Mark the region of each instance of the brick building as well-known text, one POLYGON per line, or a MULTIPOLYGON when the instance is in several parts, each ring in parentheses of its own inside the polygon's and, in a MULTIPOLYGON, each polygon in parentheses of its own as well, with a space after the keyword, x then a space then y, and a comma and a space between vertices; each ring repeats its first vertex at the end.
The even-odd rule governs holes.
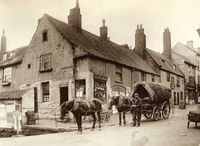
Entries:
POLYGON ((171 89, 171 95, 172 99, 171 100, 172 104, 178 105, 180 102, 184 102, 185 101, 184 90, 184 85, 185 87, 184 81, 184 77, 183 73, 179 70, 178 66, 172 62, 171 55, 171 38, 170 33, 168 28, 164 30, 163 37, 163 55, 147 48, 146 47, 146 35, 144 34, 144 30, 140 24, 140 26, 138 25, 136 30, 135 37, 135 47, 134 51, 140 55, 152 68, 156 73, 160 75, 160 79, 159 82, 164 83, 167 87, 171 89))
MULTIPOLYGON (((12 68, 10 73, 11 79, 6 86, 1 86, 2 90, 8 90, 5 88, 14 88, 27 89, 32 90, 34 101, 26 102, 26 106, 27 110, 32 108, 35 112, 39 112, 40 117, 48 117, 52 116, 52 110, 59 107, 62 103, 75 97, 90 98, 98 98, 107 103, 109 97, 118 94, 130 94, 132 88, 135 82, 142 80, 160 82, 160 75, 153 70, 138 54, 123 45, 119 45, 108 39, 108 29, 105 24, 105 20, 103 20, 103 24, 100 28, 100 36, 95 35, 87 31, 82 28, 81 12, 77 1, 75 8, 71 9, 68 18, 68 23, 60 21, 46 14, 38 21, 38 25, 30 43, 25 50, 23 56, 19 62, 13 64, 7 60, 3 61, 0 71, 3 75, 6 66, 12 68), (16 72, 18 76, 15 76, 16 72)), ((17 54, 13 55, 11 60, 15 60, 18 56, 17 54)))
POLYGON ((190 100, 197 101, 197 98, 200 94, 200 55, 197 48, 196 50, 193 46, 193 41, 188 41, 186 45, 179 42, 172 48, 172 58, 178 65, 180 69, 181 69, 185 76, 186 86, 186 97, 187 101, 190 100))

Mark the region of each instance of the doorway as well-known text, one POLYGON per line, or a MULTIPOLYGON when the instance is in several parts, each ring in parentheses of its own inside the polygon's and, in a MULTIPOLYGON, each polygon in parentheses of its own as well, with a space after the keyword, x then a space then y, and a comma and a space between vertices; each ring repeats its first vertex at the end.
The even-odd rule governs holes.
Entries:
POLYGON ((64 102, 68 101, 68 86, 64 86, 66 87, 60 87, 60 104, 61 106, 64 102))

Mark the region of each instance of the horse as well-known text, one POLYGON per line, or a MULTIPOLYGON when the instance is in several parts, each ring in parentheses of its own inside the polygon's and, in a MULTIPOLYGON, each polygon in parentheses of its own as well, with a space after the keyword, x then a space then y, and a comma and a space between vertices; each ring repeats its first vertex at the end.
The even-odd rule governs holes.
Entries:
POLYGON ((132 98, 120 96, 114 96, 110 99, 109 106, 110 111, 112 107, 114 104, 118 112, 119 116, 119 126, 121 126, 121 121, 122 123, 121 117, 121 113, 123 113, 123 123, 125 127, 126 123, 125 116, 126 112, 131 111, 132 113, 132 109, 133 101, 130 99, 132 98))
POLYGON ((61 120, 63 120, 66 114, 70 111, 74 115, 78 128, 78 133, 82 134, 82 116, 86 116, 91 115, 93 119, 92 131, 94 130, 97 118, 96 119, 95 113, 97 113, 98 117, 99 125, 99 129, 101 129, 101 118, 102 104, 99 100, 94 98, 89 100, 85 99, 84 99, 77 98, 70 101, 64 103, 61 108, 61 120))

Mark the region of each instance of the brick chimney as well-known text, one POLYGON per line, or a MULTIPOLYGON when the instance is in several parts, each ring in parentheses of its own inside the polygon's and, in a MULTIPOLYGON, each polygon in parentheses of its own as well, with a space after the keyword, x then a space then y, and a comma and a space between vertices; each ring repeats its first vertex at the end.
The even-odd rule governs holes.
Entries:
POLYGON ((163 55, 166 56, 170 61, 171 59, 171 35, 169 29, 170 28, 166 28, 163 33, 163 55))
POLYGON ((75 8, 71 9, 70 8, 70 13, 68 17, 68 24, 69 24, 76 28, 80 30, 82 29, 82 17, 79 6, 79 0, 76 0, 76 4, 75 8))
POLYGON ((102 22, 102 26, 100 28, 100 37, 105 40, 108 40, 108 35, 107 37, 108 33, 108 29, 105 25, 105 19, 103 19, 102 22))
POLYGON ((146 35, 144 33, 144 28, 143 30, 141 23, 140 26, 138 24, 137 27, 135 35, 135 49, 134 49, 143 59, 144 57, 144 51, 146 48, 146 35))
POLYGON ((5 34, 5 30, 2 31, 1 42, 1 50, 0 50, 2 53, 6 52, 6 47, 7 43, 6 45, 7 40, 5 34))
POLYGON ((190 49, 194 49, 193 46, 193 41, 191 40, 189 41, 187 41, 187 47, 192 48, 190 49))

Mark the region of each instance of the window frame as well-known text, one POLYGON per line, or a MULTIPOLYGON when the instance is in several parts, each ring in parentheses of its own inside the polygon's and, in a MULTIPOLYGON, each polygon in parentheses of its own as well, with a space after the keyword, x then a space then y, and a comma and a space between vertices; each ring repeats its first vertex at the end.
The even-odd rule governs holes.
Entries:
POLYGON ((84 98, 85 95, 86 97, 86 79, 76 79, 75 82, 75 97, 79 97, 84 98), (85 89, 80 89, 83 88, 85 89))
POLYGON ((118 83, 123 83, 123 70, 122 66, 118 65, 116 65, 115 68, 115 82, 118 83), (118 76, 119 78, 121 80, 118 80, 118 76))
POLYGON ((170 76, 170 72, 166 72, 166 78, 167 82, 170 82, 171 81, 170 76))
POLYGON ((47 42, 48 40, 48 30, 44 30, 42 33, 42 42, 47 42))
POLYGON ((49 102, 50 101, 50 84, 49 81, 46 82, 43 82, 41 83, 41 89, 42 89, 42 102, 49 102), (44 85, 47 86, 47 87, 44 87, 44 85), (47 88, 47 91, 46 88, 47 88), (45 84, 46 84, 46 85, 45 84), (48 87, 48 88, 47 87, 48 87))
POLYGON ((12 75, 12 67, 5 67, 7 68, 3 68, 2 81, 2 83, 11 83, 12 75), (8 74, 7 72, 6 76, 7 76, 11 77, 7 79, 9 80, 5 79, 5 72, 6 69, 10 69, 10 73, 8 74))
POLYGON ((48 54, 44 54, 40 55, 39 60, 39 71, 42 72, 52 71, 53 70, 52 65, 52 53, 46 53, 48 54))
POLYGON ((141 81, 146 81, 146 73, 145 72, 141 72, 141 81))

